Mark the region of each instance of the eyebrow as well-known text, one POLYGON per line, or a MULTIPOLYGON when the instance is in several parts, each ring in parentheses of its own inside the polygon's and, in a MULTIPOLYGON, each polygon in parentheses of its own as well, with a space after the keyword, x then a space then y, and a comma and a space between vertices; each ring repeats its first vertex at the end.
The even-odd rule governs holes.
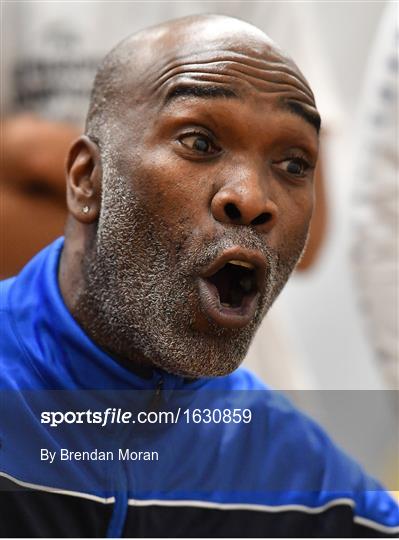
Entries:
MULTIPOLYGON (((174 99, 187 96, 189 97, 210 98, 218 98, 222 97, 227 98, 239 98, 240 96, 230 88, 221 85, 199 86, 179 84, 181 85, 174 86, 168 91, 163 104, 164 107, 174 99)), ((301 117, 313 126, 319 134, 321 124, 321 120, 320 115, 316 112, 311 111, 299 102, 294 100, 287 100, 283 98, 280 101, 280 105, 285 109, 301 117)))
POLYGON ((319 133, 321 126, 321 120, 320 115, 316 112, 310 110, 298 101, 281 99, 280 104, 283 108, 299 116, 305 120, 309 123, 316 129, 317 133, 319 133))
POLYGON ((238 98, 239 96, 231 89, 224 86, 215 85, 207 86, 179 85, 173 87, 167 94, 164 101, 164 106, 174 99, 181 97, 186 96, 205 98, 218 98, 222 97, 227 98, 238 98))

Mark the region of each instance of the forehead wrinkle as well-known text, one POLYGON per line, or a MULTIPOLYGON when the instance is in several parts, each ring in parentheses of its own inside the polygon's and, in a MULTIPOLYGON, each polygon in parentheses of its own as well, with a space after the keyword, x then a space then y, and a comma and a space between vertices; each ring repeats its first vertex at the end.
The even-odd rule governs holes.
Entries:
MULTIPOLYGON (((204 87, 213 86, 223 88, 236 94, 236 98, 242 97, 240 92, 237 88, 237 80, 233 77, 228 76, 215 73, 213 74, 185 73, 182 75, 177 75, 172 79, 167 81, 163 86, 152 91, 152 93, 158 104, 160 110, 164 108, 174 101, 168 102, 167 98, 169 94, 180 87, 195 87, 193 86, 204 87)), ((185 99, 201 99, 201 96, 185 96, 185 99)))
POLYGON ((212 49, 198 53, 193 54, 175 55, 166 61, 164 68, 160 75, 161 76, 169 70, 181 65, 190 64, 202 64, 211 63, 217 61, 228 61, 246 63, 250 66, 267 69, 271 65, 280 64, 282 69, 301 77, 301 73, 291 61, 280 54, 273 53, 273 50, 268 51, 268 59, 258 58, 234 51, 228 50, 220 50, 216 51, 213 47, 212 49), (216 60, 215 54, 220 55, 216 60), (291 63, 294 67, 294 69, 290 65, 291 63))
POLYGON ((269 62, 261 67, 252 66, 243 62, 237 62, 226 59, 218 59, 205 62, 194 62, 175 64, 156 77, 151 85, 159 86, 170 77, 178 73, 184 73, 185 70, 196 71, 212 71, 213 66, 218 73, 225 67, 228 69, 233 69, 244 74, 254 74, 251 76, 260 78, 277 77, 279 76, 288 78, 302 88, 310 91, 309 87, 305 81, 301 79, 295 71, 287 68, 288 67, 280 62, 269 62))
POLYGON ((275 83, 248 77, 239 77, 233 72, 230 74, 195 72, 184 72, 186 73, 176 75, 172 78, 166 81, 163 85, 152 92, 155 95, 161 94, 160 102, 163 104, 167 95, 181 85, 192 86, 196 84, 200 86, 205 86, 208 84, 214 84, 230 88, 233 92, 237 93, 239 97, 243 98, 246 89, 249 91, 254 88, 261 93, 269 95, 280 95, 282 98, 296 100, 304 103, 316 109, 314 99, 300 89, 294 87, 290 84, 284 83, 275 83))
POLYGON ((308 85, 301 80, 293 70, 282 69, 282 64, 274 64, 268 63, 268 70, 255 68, 237 63, 218 60, 199 64, 183 64, 172 68, 162 75, 158 77, 156 81, 149 85, 150 93, 156 93, 177 77, 194 75, 194 77, 200 79, 217 76, 221 78, 220 82, 223 82, 223 77, 238 81, 247 81, 260 91, 276 91, 280 88, 285 90, 289 87, 292 90, 298 92, 298 99, 304 99, 305 102, 315 107, 314 96, 308 85))
POLYGON ((314 96, 307 85, 306 85, 296 76, 291 73, 277 69, 280 66, 272 65, 269 70, 261 69, 255 69, 244 65, 231 62, 219 61, 200 65, 196 64, 185 64, 174 68, 158 79, 153 86, 155 91, 171 78, 179 74, 192 73, 202 73, 206 74, 217 73, 223 75, 223 69, 227 76, 233 72, 241 74, 252 79, 267 82, 272 82, 278 84, 289 84, 312 97, 314 96))
POLYGON ((311 91, 306 80, 290 59, 288 59, 279 54, 274 53, 272 50, 268 51, 268 59, 258 58, 246 55, 238 52, 221 50, 216 52, 213 48, 211 51, 207 51, 195 54, 189 54, 174 56, 164 62, 164 67, 160 68, 156 65, 147 71, 148 75, 146 78, 149 85, 155 85, 167 78, 177 69, 182 69, 192 66, 214 65, 221 64, 242 65, 248 69, 253 68, 254 70, 279 72, 291 76, 311 91), (215 59, 215 54, 220 55, 215 59))
POLYGON ((256 74, 240 69, 236 66, 232 65, 230 69, 238 73, 242 74, 252 80, 257 81, 261 84, 263 83, 276 85, 281 86, 291 86, 305 95, 313 98, 313 94, 306 85, 302 84, 300 80, 296 77, 289 74, 285 73, 275 70, 269 70, 267 78, 261 77, 256 74), (282 74, 282 81, 279 80, 282 74))

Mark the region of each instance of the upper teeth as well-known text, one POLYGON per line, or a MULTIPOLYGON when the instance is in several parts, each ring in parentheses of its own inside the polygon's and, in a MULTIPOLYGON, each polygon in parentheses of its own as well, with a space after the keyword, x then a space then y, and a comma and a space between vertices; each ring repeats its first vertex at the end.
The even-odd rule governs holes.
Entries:
POLYGON ((254 265, 251 264, 251 263, 239 260, 229 260, 228 263, 229 264, 245 267, 249 269, 254 269, 254 265))

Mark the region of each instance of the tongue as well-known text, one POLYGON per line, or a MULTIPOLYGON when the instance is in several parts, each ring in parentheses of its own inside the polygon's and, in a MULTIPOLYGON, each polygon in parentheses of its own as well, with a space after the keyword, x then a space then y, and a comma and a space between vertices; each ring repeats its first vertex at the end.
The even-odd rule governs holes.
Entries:
POLYGON ((247 276, 248 277, 244 277, 240 280, 239 284, 244 293, 248 293, 251 291, 252 287, 252 282, 251 278, 247 276))

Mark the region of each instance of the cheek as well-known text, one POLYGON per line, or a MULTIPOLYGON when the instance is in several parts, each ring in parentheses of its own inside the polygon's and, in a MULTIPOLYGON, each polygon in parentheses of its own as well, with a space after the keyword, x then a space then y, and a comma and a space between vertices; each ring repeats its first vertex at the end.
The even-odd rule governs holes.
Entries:
POLYGON ((313 190, 309 190, 296 200, 292 210, 292 225, 305 234, 308 230, 313 212, 314 204, 314 199, 313 190))
POLYGON ((152 235, 165 247, 171 259, 176 264, 183 260, 189 246, 197 245, 199 237, 203 238, 204 232, 208 228, 209 210, 207 206, 209 198, 206 191, 209 180, 208 175, 204 178, 195 173, 181 160, 169 156, 158 148, 155 152, 148 152, 146 157, 141 156, 130 163, 124 170, 124 175, 129 181, 129 188, 138 210, 139 217, 143 230, 150 230, 152 235), (203 179, 201 191, 201 181, 199 177, 203 179))
POLYGON ((313 212, 314 200, 314 190, 312 182, 308 182, 302 186, 288 187, 285 192, 284 203, 284 208, 287 220, 292 226, 295 226, 301 229, 308 227, 313 212))
POLYGON ((191 223, 191 228, 196 227, 199 216, 207 213, 209 182, 208 177, 197 170, 194 172, 187 162, 173 155, 161 148, 153 150, 139 160, 139 164, 134 167, 134 176, 132 180, 132 186, 136 197, 141 203, 148 213, 169 226, 179 229, 191 223))
POLYGON ((279 207, 280 218, 276 230, 276 241, 281 246, 290 247, 299 246, 305 241, 308 231, 313 210, 314 198, 312 185, 300 189, 292 188, 286 191, 279 207))

